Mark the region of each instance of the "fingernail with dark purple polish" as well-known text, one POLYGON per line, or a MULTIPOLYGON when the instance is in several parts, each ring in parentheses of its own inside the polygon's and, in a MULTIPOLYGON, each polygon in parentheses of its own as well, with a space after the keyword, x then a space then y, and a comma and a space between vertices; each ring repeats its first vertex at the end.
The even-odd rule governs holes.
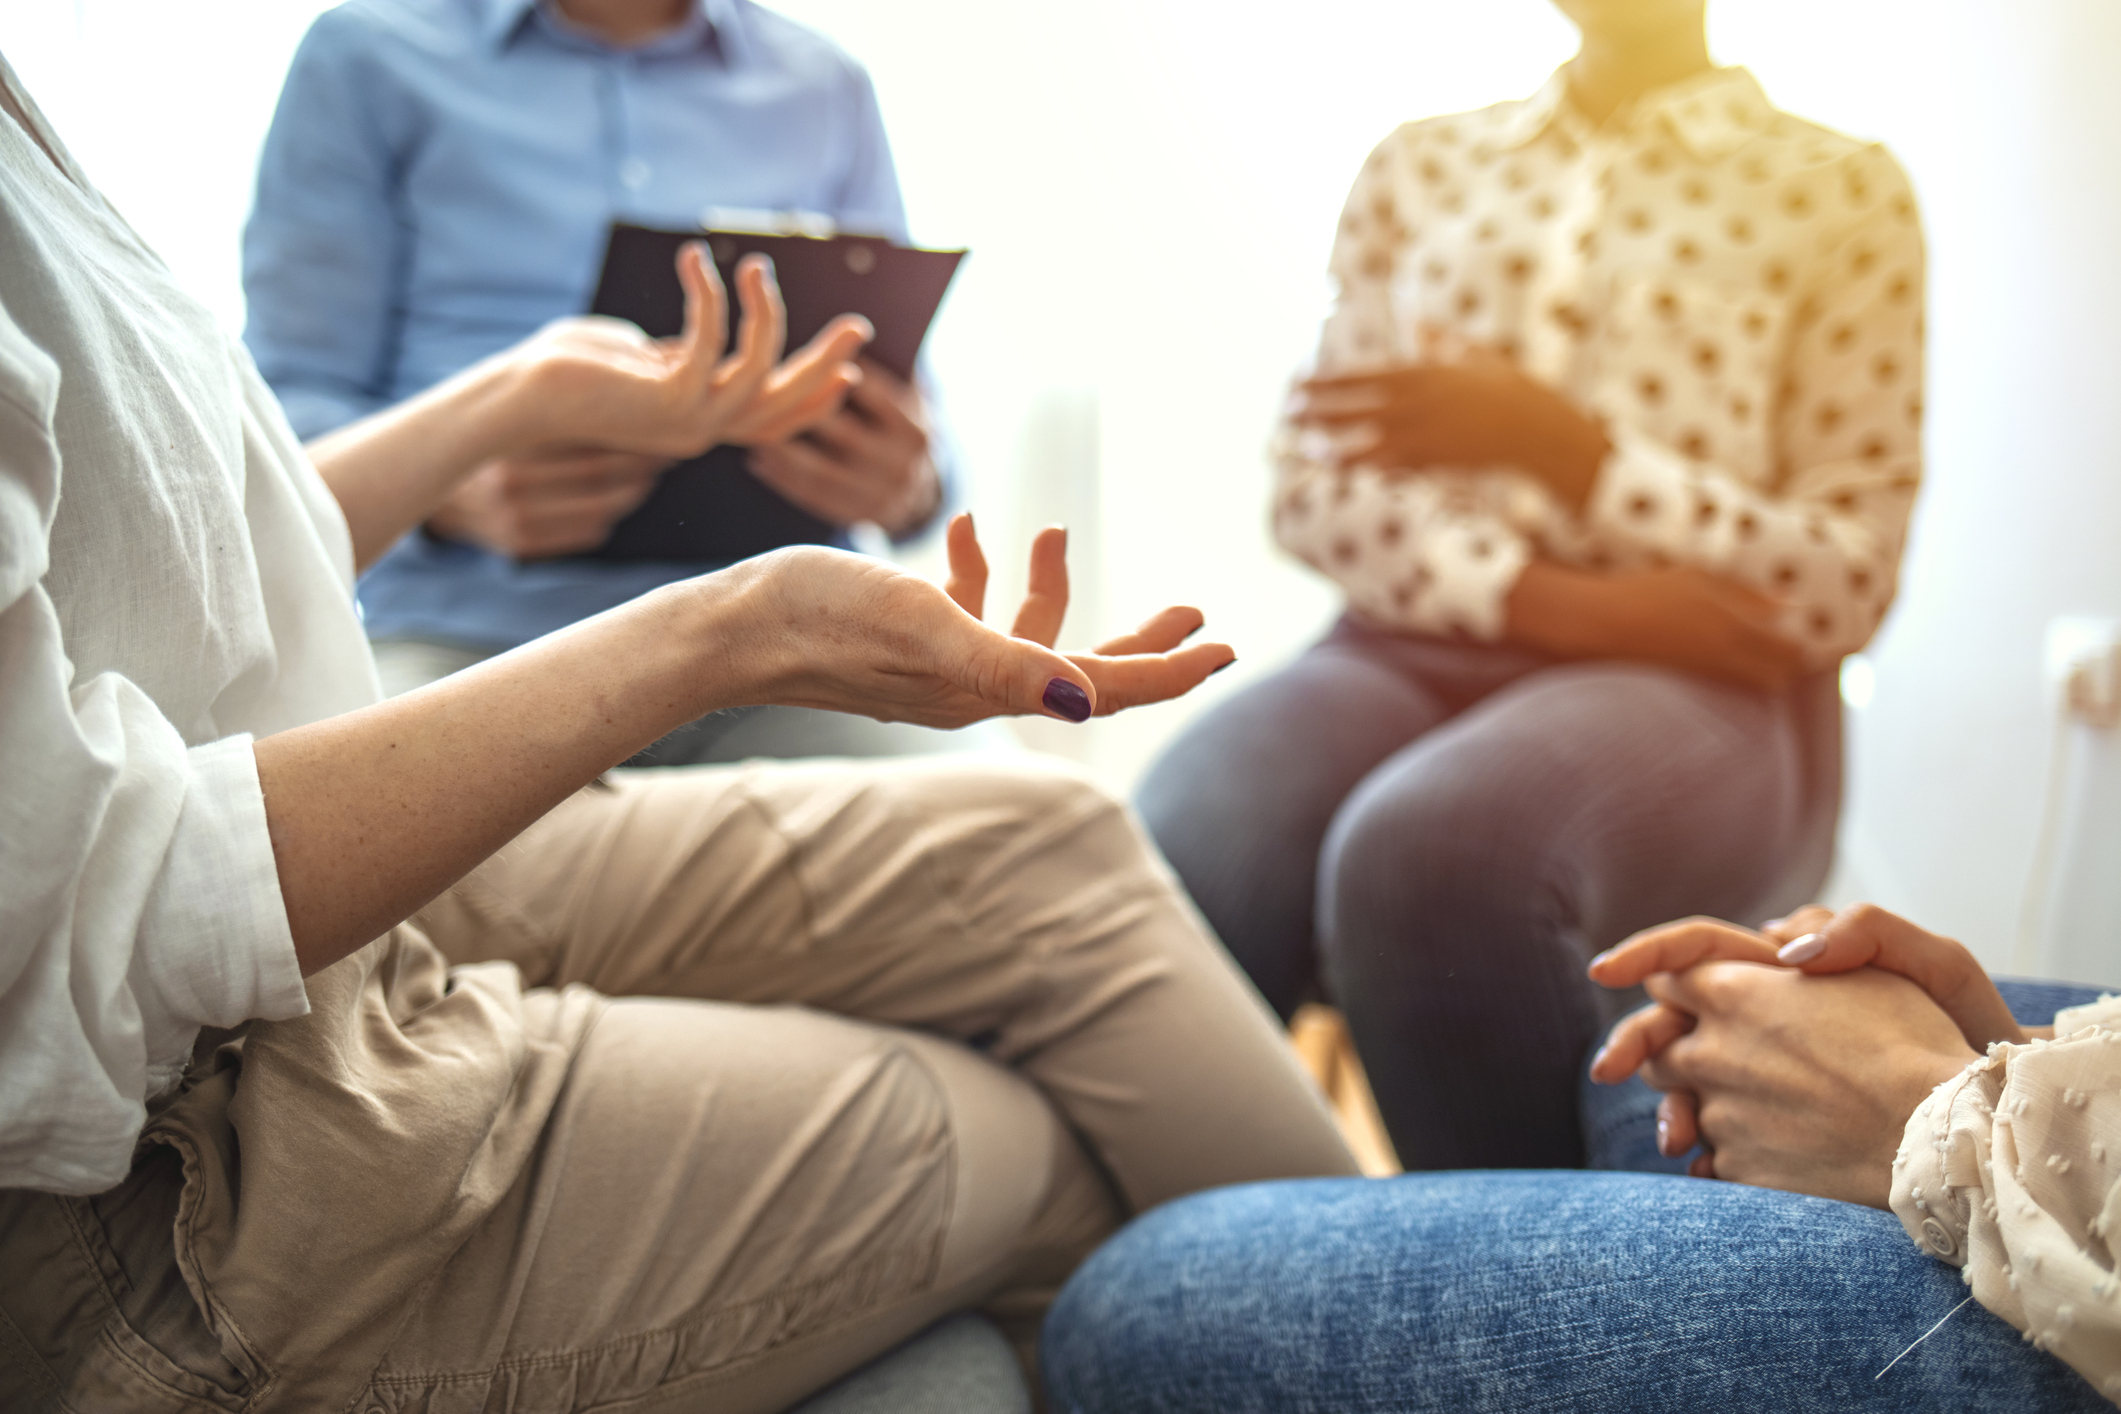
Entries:
POLYGON ((1043 702, 1047 709, 1063 719, 1078 723, 1088 720, 1091 714, 1091 703, 1083 689, 1069 680, 1056 678, 1050 681, 1043 695, 1043 702))

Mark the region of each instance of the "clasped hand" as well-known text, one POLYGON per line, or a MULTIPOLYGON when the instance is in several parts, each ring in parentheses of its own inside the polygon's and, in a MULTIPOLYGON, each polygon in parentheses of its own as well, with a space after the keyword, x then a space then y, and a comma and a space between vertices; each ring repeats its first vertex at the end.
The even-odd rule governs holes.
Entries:
POLYGON ((1835 913, 1814 906, 1756 932, 1712 919, 1689 919, 1647 931, 1592 960, 1590 976, 1609 988, 1644 985, 1654 1001, 1618 1024, 1592 1063, 1592 1079, 1615 1084, 1638 1072, 1664 1095, 1658 1111, 1659 1149, 1672 1156, 1702 1145, 1692 1173, 1885 1208, 1890 1194, 1892 1161, 1908 1118, 1931 1090, 1963 1069, 1991 1042, 2028 1039, 1969 950, 1869 904, 1835 913))
MULTIPOLYGON (((1333 458, 1343 468, 1368 467, 1390 474, 1437 468, 1512 468, 1541 480, 1571 511, 1582 512, 1611 446, 1598 422, 1503 355, 1424 329, 1422 360, 1361 373, 1314 378, 1299 386, 1288 414, 1298 425, 1332 434, 1333 458)), ((1765 691, 1780 691, 1805 665, 1803 651, 1777 628, 1782 606, 1750 589, 1692 566, 1596 573, 1541 560, 1527 567, 1505 602, 1509 639, 1569 659, 1625 658, 1666 664, 1765 691)))

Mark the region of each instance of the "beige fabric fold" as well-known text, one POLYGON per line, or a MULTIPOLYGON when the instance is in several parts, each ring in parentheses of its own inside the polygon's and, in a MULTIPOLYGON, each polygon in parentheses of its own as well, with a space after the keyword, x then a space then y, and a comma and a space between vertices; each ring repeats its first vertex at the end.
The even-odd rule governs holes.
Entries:
POLYGON ((0 1266, 34 1275, 0 1298, 0 1404, 13 1407, 456 1414, 604 1409, 766 1411, 782 1408, 953 1310, 984 1305, 1030 1351, 1045 1304, 1074 1265, 1130 1211, 1221 1182, 1355 1171, 1332 1122, 1266 1010, 1205 930, 1123 807, 1077 777, 1036 764, 941 761, 623 772, 570 800, 407 925, 310 981, 309 1016, 259 1025, 201 1058, 183 1095, 154 1117, 128 1184, 98 1200, 0 1194, 0 1266))

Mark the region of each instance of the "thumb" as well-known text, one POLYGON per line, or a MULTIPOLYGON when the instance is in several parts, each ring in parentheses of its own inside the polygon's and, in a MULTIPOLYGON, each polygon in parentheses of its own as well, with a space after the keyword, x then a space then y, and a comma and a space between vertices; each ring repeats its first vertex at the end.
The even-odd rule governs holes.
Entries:
POLYGON ((977 641, 967 659, 962 685, 1000 715, 1047 716, 1077 724, 1088 720, 1095 712, 1096 692, 1087 675, 1068 658, 1034 641, 1008 636, 965 615, 966 621, 977 629, 977 641))
POLYGON ((1931 933, 1873 904, 1857 904, 1835 915, 1815 932, 1792 940, 1780 948, 1777 961, 1812 975, 1844 972, 1867 965, 1900 974, 1919 986, 1950 1016, 1970 1045, 1981 1050, 1993 1041, 2021 1041, 2024 1034, 1982 966, 1961 943, 1931 933))

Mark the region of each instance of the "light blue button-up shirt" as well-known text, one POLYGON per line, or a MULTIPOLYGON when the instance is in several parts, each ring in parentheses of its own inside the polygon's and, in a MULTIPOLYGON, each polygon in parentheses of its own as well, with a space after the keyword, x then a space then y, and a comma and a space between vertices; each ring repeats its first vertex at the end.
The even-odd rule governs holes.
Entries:
MULTIPOLYGON (((694 0, 681 26, 642 47, 619 50, 575 28, 536 0, 354 0, 320 16, 296 53, 262 156, 254 209, 245 232, 246 341, 298 433, 307 439, 420 391, 560 317, 587 308, 611 220, 680 229, 698 224, 707 207, 820 211, 848 229, 906 239, 903 202, 872 86, 862 66, 822 36, 744 0, 694 0)), ((359 593, 371 636, 431 637, 478 647, 508 648, 709 566, 561 560, 527 564, 414 532, 365 575, 359 593)))

